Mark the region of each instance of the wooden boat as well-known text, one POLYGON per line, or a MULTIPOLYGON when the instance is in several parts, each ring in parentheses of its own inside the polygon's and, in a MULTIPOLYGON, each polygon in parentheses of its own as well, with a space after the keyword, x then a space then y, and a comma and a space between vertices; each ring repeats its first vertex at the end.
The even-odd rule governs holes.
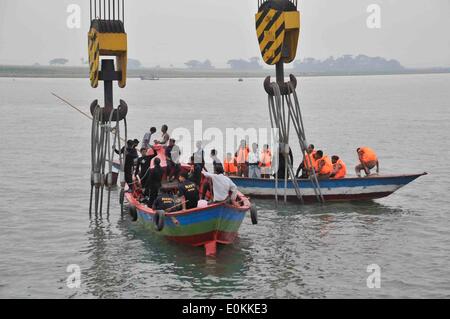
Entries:
MULTIPOLYGON (((237 205, 225 202, 209 204, 205 207, 182 211, 166 213, 162 211, 155 211, 138 200, 133 193, 125 193, 124 196, 129 205, 128 210, 134 221, 142 224, 148 229, 159 233, 167 238, 176 242, 193 246, 204 246, 207 256, 216 255, 217 244, 232 244, 238 235, 238 231, 247 212, 250 212, 253 224, 257 224, 256 208, 252 206, 249 199, 238 191, 237 205)), ((152 148, 157 152, 157 156, 161 161, 161 167, 165 168, 167 165, 165 150, 162 146, 158 145, 152 148)), ((176 189, 179 184, 176 183, 168 183, 163 187, 176 189)), ((190 166, 185 164, 181 164, 181 171, 189 170, 190 166)))
MULTIPOLYGON (((131 193, 126 193, 125 197, 128 202, 129 206, 128 210, 134 221, 143 224, 145 228, 158 233, 170 240, 183 244, 187 244, 193 246, 205 246, 205 251, 207 256, 212 256, 216 254, 217 244, 232 244, 238 235, 238 231, 247 212, 251 211, 252 206, 248 198, 241 193, 238 194, 238 201, 239 205, 234 205, 224 202, 210 204, 203 208, 197 208, 189 210, 167 213, 160 211, 156 211, 139 202, 131 193)), ((252 221, 255 223, 255 213, 252 209, 252 221)))
MULTIPOLYGON (((421 174, 382 176, 375 176, 359 178, 331 179, 323 180, 319 181, 322 193, 324 197, 325 201, 342 201, 371 200, 386 197, 420 177, 428 173, 421 174)), ((275 179, 256 179, 235 177, 231 177, 233 181, 244 194, 253 198, 267 198, 274 199, 276 192, 275 179)), ((305 202, 317 202, 317 200, 312 183, 307 179, 298 179, 298 183, 305 202)), ((286 194, 287 200, 294 201, 298 201, 294 186, 291 180, 287 180, 286 194)), ((285 191, 285 180, 278 180, 278 195, 280 200, 284 199, 285 191)))

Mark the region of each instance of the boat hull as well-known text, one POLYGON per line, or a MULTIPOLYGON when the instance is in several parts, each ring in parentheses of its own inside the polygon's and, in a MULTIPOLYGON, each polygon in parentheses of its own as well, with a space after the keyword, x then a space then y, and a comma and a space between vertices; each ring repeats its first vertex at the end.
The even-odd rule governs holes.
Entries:
MULTIPOLYGON (((352 201, 369 200, 381 198, 388 196, 426 173, 422 174, 389 176, 380 176, 360 178, 330 179, 319 181, 320 185, 325 201, 352 201)), ((241 192, 248 196, 258 198, 274 198, 277 193, 280 199, 285 198, 290 201, 299 201, 293 184, 291 180, 286 181, 282 180, 278 180, 278 190, 276 190, 276 184, 274 179, 255 179, 234 177, 232 179, 239 188, 241 192)), ((301 193, 305 202, 318 202, 312 184, 309 180, 297 179, 301 193)))
POLYGON ((142 224, 145 228, 153 232, 156 232, 170 240, 183 244, 194 246, 204 246, 206 250, 206 255, 216 255, 216 244, 232 244, 238 235, 238 232, 246 214, 250 209, 250 205, 245 205, 241 207, 237 207, 224 203, 213 204, 205 208, 201 208, 165 214, 164 219, 164 228, 158 232, 155 226, 155 212, 151 209, 135 200, 130 194, 127 194, 127 199, 130 205, 136 207, 138 222, 142 224))

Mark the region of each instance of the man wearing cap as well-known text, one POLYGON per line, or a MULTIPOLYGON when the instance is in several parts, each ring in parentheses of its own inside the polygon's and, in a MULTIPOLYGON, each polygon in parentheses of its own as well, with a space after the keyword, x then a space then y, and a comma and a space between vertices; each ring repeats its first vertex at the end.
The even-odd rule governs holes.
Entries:
POLYGON ((181 196, 183 210, 191 209, 196 208, 199 200, 199 192, 196 184, 189 180, 188 179, 188 173, 184 172, 179 176, 179 182, 178 191, 180 198, 181 196))

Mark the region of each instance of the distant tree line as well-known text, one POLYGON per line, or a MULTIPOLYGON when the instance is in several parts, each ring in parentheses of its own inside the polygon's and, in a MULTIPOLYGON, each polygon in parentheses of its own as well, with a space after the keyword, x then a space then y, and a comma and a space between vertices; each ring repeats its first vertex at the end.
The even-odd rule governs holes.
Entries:
POLYGON ((260 58, 258 57, 253 57, 248 60, 240 59, 233 59, 228 61, 227 64, 231 66, 229 67, 234 70, 258 70, 263 68, 263 67, 259 62, 260 58))
POLYGON ((344 55, 338 58, 330 57, 325 60, 319 60, 312 58, 306 58, 301 61, 296 61, 294 64, 294 70, 307 73, 310 72, 378 72, 397 71, 401 71, 405 69, 398 60, 390 60, 380 57, 371 57, 364 55, 353 56, 351 55, 344 55))
POLYGON ((191 60, 185 63, 185 64, 189 69, 202 70, 210 70, 215 68, 212 64, 210 60, 209 61, 208 59, 203 62, 196 60, 191 60))

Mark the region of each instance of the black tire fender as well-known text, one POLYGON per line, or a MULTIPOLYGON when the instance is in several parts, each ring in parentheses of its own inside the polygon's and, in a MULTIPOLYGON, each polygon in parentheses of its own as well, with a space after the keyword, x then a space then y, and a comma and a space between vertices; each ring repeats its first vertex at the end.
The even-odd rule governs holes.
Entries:
POLYGON ((138 216, 136 207, 132 205, 129 205, 128 209, 128 213, 130 216, 133 222, 136 222, 138 220, 138 216))
POLYGON ((250 211, 251 220, 253 225, 259 224, 258 223, 258 212, 257 208, 255 204, 251 204, 250 211))
POLYGON ((157 231, 159 232, 163 230, 164 228, 165 212, 161 210, 157 210, 159 211, 156 211, 154 216, 153 219, 154 224, 157 231))
POLYGON ((119 204, 122 205, 124 204, 125 194, 124 189, 121 189, 119 197, 119 204))

